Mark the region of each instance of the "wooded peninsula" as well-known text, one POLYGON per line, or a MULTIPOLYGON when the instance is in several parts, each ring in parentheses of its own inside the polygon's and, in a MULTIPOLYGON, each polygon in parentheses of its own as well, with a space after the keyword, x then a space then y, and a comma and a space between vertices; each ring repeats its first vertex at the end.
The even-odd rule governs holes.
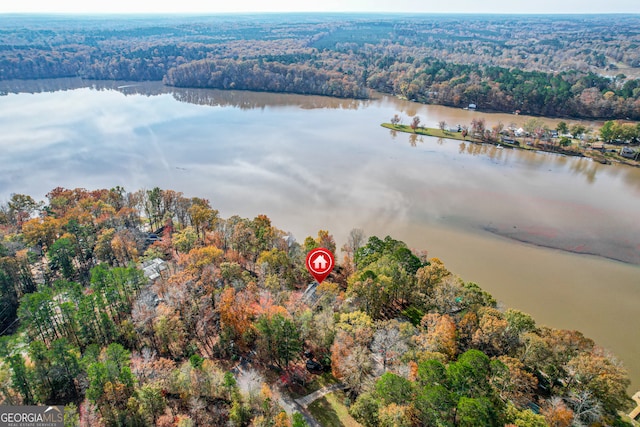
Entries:
POLYGON ((626 392, 630 378, 615 357, 579 332, 539 326, 529 314, 499 306, 494 298, 474 283, 461 280, 438 259, 390 237, 366 237, 362 230, 354 229, 340 250, 329 231, 322 230, 298 243, 292 235, 274 227, 267 216, 222 218, 208 200, 158 188, 130 192, 119 187, 95 190, 55 188, 40 202, 25 194, 14 194, 0 209, 0 404, 65 404, 65 425, 118 426, 305 426, 319 418, 327 425, 391 426, 505 426, 631 425, 619 415, 631 402, 626 392), (341 261, 326 281, 317 286, 304 267, 307 252, 320 246, 332 250, 341 261), (331 394, 309 403, 303 397, 332 384, 331 394))
POLYGON ((0 16, 0 79, 34 79, 68 77, 130 81, 157 80, 173 86, 282 92, 352 98, 368 98, 370 89, 421 102, 458 107, 473 105, 482 110, 545 116, 613 120, 640 120, 640 15, 568 15, 546 16, 490 15, 415 15, 275 14, 271 15, 169 16, 80 17, 9 15, 0 16))

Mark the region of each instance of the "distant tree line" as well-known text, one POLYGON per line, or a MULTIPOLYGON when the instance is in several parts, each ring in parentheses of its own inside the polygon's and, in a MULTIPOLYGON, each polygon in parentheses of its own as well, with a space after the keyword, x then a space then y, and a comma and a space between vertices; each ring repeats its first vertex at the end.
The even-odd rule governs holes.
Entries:
POLYGON ((426 59, 416 65, 412 65, 394 78, 393 73, 384 68, 370 74, 367 83, 371 88, 381 91, 399 94, 409 99, 427 103, 463 107, 474 103, 479 109, 547 116, 567 116, 591 118, 626 118, 636 120, 640 119, 640 80, 629 79, 624 82, 590 73, 564 72, 555 74, 546 72, 528 71, 491 66, 454 64, 438 60, 426 59))
POLYGON ((332 70, 318 69, 305 64, 285 64, 277 62, 258 60, 241 60, 222 59, 195 61, 170 69, 164 81, 169 85, 183 87, 249 90, 324 95, 345 98, 368 98, 368 91, 357 83, 355 76, 342 73, 332 70))
POLYGON ((474 104, 485 110, 563 117, 640 120, 640 81, 616 71, 619 63, 631 67, 640 65, 640 42, 631 30, 638 26, 634 17, 620 18, 614 29, 608 20, 593 18, 587 20, 539 18, 498 19, 402 18, 353 20, 347 17, 335 22, 319 17, 314 23, 294 22, 285 24, 276 18, 244 22, 232 19, 214 24, 195 20, 177 24, 165 21, 112 23, 118 30, 95 28, 57 27, 55 22, 24 23, 26 27, 0 33, 0 79, 34 79, 78 76, 89 79, 124 80, 164 80, 168 84, 183 87, 240 89, 363 98, 368 97, 368 88, 422 102, 462 107, 474 104), (530 45, 530 34, 535 34, 540 42, 530 45), (584 31, 585 24, 591 29, 587 38, 584 31), (56 31, 41 31, 49 26, 56 31))

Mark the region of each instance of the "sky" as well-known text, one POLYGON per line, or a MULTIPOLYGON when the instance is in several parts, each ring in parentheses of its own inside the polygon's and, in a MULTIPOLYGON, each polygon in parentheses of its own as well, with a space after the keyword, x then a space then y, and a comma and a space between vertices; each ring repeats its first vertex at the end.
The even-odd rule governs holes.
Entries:
POLYGON ((606 1, 582 0, 537 0, 533 1, 511 0, 497 0, 493 1, 465 0, 428 1, 412 0, 323 0, 319 1, 265 0, 176 0, 109 0, 105 1, 85 0, 2 0, 0 4, 0 13, 199 13, 203 13, 294 12, 401 12, 430 13, 640 13, 640 0, 610 0, 606 1))

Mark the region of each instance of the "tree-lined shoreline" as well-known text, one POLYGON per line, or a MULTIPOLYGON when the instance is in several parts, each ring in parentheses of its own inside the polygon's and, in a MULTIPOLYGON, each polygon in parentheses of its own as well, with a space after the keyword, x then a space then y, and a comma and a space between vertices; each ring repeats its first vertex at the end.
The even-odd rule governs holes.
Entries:
POLYGON ((325 229, 299 243, 290 234, 274 227, 267 216, 222 218, 207 200, 160 188, 130 192, 118 188, 93 190, 55 188, 42 203, 20 193, 0 207, 0 298, 3 334, 0 355, 0 402, 12 404, 64 404, 68 424, 157 426, 236 425, 301 427, 307 424, 302 414, 285 412, 277 393, 301 397, 325 385, 340 382, 347 388, 345 402, 331 401, 364 426, 406 425, 499 426, 510 424, 533 426, 608 423, 623 423, 619 412, 628 408, 628 375, 616 358, 579 332, 539 326, 531 316, 518 310, 500 308, 494 298, 475 283, 464 281, 448 270, 441 261, 392 238, 366 237, 362 230, 354 229, 339 253, 332 235, 325 229), (341 261, 327 280, 317 287, 304 267, 305 253, 320 246, 341 255, 341 261), (238 370, 252 368, 240 381, 238 370))
POLYGON ((469 125, 457 125, 458 129, 448 128, 446 122, 441 121, 438 128, 421 126, 419 116, 414 116, 410 125, 401 124, 400 115, 395 115, 389 123, 382 123, 381 126, 394 132, 398 132, 477 143, 484 143, 502 147, 532 151, 540 151, 579 157, 588 157, 600 163, 607 164, 614 162, 630 166, 640 167, 640 124, 630 124, 608 121, 596 132, 578 124, 569 126, 562 120, 554 130, 549 129, 538 118, 529 119, 524 125, 527 130, 525 134, 524 129, 505 128, 501 122, 490 129, 485 128, 485 119, 481 117, 473 120, 469 125))
POLYGON ((275 14, 246 20, 235 17, 124 18, 110 24, 118 30, 108 30, 109 20, 97 22, 85 17, 0 17, 0 26, 8 28, 0 36, 0 78, 4 80, 73 77, 102 80, 161 81, 180 87, 239 89, 362 98, 367 98, 370 89, 423 103, 460 107, 472 104, 483 110, 544 116, 593 119, 640 120, 640 41, 634 32, 640 23, 639 16, 618 16, 613 27, 608 16, 434 16, 308 15, 284 16, 275 14))

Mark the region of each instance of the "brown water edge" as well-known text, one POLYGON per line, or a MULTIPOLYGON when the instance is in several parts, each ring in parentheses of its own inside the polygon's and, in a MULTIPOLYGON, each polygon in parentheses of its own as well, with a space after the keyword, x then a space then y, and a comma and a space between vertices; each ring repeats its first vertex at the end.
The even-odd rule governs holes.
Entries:
POLYGON ((429 257, 439 257, 450 270, 466 281, 473 281, 489 292, 505 307, 512 307, 531 314, 539 325, 546 325, 558 328, 578 330, 601 346, 612 351, 630 373, 631 383, 628 391, 632 393, 640 389, 640 330, 637 326, 637 315, 640 304, 640 267, 597 257, 540 247, 520 242, 481 230, 451 228, 440 226, 420 226, 413 224, 409 226, 398 225, 386 230, 395 238, 405 241, 412 249, 429 251, 429 257))
POLYGON ((578 236, 572 236, 557 229, 545 228, 541 228, 536 226, 524 227, 519 228, 514 226, 501 225, 503 226, 486 226, 481 228, 486 231, 507 238, 541 247, 559 250, 576 254, 597 256, 625 263, 640 265, 640 244, 633 245, 630 241, 622 243, 614 240, 585 241, 578 236))

